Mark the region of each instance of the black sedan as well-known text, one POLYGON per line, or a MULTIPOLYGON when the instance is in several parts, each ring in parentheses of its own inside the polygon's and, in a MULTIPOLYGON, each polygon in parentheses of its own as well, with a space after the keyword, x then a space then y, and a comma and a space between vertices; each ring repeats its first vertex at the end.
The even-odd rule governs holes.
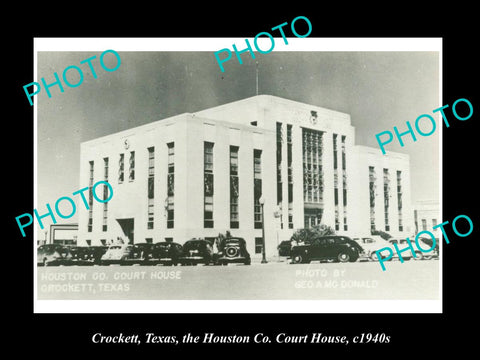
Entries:
POLYGON ((292 248, 291 255, 292 263, 308 263, 313 260, 344 262, 354 262, 358 259, 359 255, 363 250, 359 244, 346 236, 326 236, 324 237, 318 237, 312 240, 310 244, 295 246, 292 248))
POLYGON ((207 240, 201 239, 193 239, 186 241, 182 248, 182 253, 179 262, 183 265, 195 265, 201 263, 208 265, 213 262, 213 249, 211 244, 207 240))
POLYGON ((148 262, 159 264, 168 265, 178 265, 179 259, 182 255, 182 245, 172 242, 158 242, 153 245, 151 249, 151 255, 148 262))
POLYGON ((291 241, 289 240, 283 240, 277 247, 277 248, 279 256, 281 256, 290 257, 291 247, 291 241))
POLYGON ((226 265, 229 263, 242 263, 246 265, 251 265, 251 258, 248 252, 246 247, 246 243, 244 239, 239 237, 230 237, 232 238, 227 238, 222 241, 219 246, 219 252, 216 256, 216 263, 220 265, 226 265))

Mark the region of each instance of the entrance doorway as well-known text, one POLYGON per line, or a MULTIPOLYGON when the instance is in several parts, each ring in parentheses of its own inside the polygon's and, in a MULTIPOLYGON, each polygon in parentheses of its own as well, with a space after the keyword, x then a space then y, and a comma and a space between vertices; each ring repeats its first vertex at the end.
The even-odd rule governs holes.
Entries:
POLYGON ((116 219, 120 226, 122 230, 124 235, 128 240, 128 244, 133 244, 134 242, 134 218, 128 218, 124 219, 116 219))

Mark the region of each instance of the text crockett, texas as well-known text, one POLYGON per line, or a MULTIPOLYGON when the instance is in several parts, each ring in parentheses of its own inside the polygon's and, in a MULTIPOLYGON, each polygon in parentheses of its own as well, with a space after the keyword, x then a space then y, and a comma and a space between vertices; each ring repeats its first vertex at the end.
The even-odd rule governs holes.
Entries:
MULTIPOLYGON (((65 68, 62 75, 63 81, 68 87, 74 88, 80 86, 83 82, 84 77, 81 69, 78 66, 72 65, 65 68), (72 84, 67 78, 67 73, 71 68, 77 71, 79 75, 79 79, 76 84, 72 84)), ((120 55, 116 51, 112 50, 105 50, 100 56, 100 64, 103 69, 108 72, 114 72, 120 67, 121 63, 120 55), (111 68, 106 67, 104 63, 104 56, 109 53, 112 53, 116 57, 117 61, 117 65, 115 67, 111 68)), ((22 87, 23 88, 29 101, 31 106, 33 104, 31 97, 38 94, 41 90, 41 85, 37 82, 32 82, 22 87), (27 88, 31 86, 36 86, 37 90, 30 94, 27 88)), ((56 71, 53 75, 56 81, 49 84, 46 83, 45 78, 41 77, 41 81, 46 92, 49 98, 51 98, 50 88, 57 85, 62 93, 64 92, 64 88, 56 71)), ((92 60, 96 59, 96 55, 79 62, 82 64, 87 63, 92 73, 93 78, 97 79, 97 75, 94 68, 92 64, 92 60)))

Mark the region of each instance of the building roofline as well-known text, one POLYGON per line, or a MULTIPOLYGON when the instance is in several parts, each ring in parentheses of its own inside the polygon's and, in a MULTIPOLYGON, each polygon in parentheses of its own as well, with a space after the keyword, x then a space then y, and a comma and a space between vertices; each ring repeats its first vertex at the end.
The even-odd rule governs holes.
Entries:
POLYGON ((408 154, 390 151, 386 152, 386 154, 382 154, 381 150, 379 148, 367 146, 365 145, 354 145, 355 151, 356 151, 360 154, 370 154, 376 156, 388 158, 397 158, 401 159, 408 160, 410 159, 410 155, 408 154))
POLYGON ((255 103, 258 107, 258 105, 262 105, 266 106, 273 103, 280 103, 287 104, 292 106, 305 108, 306 110, 310 110, 313 108, 325 114, 327 114, 336 118, 340 118, 347 119, 351 125, 351 120, 350 114, 331 109, 316 105, 306 103, 281 97, 276 96, 267 94, 261 94, 230 102, 195 112, 197 114, 202 115, 202 113, 207 113, 212 111, 221 110, 235 104, 250 103, 255 103))

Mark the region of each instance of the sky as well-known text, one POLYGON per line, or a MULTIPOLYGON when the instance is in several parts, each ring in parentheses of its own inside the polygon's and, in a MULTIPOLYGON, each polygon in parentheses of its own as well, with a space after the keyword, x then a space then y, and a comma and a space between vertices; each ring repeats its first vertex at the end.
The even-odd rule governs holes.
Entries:
MULTIPOLYGON (((79 52, 63 51, 37 52, 37 78, 50 83, 54 81, 53 72, 61 75, 66 66, 77 65, 83 70, 84 80, 77 88, 65 87, 62 94, 57 86, 50 88, 51 98, 43 91, 36 95, 37 117, 37 208, 40 214, 46 213, 46 202, 53 207, 58 197, 67 196, 88 184, 79 184, 80 143, 92 139, 186 112, 194 112, 256 95, 255 62, 258 61, 259 94, 272 95, 350 114, 356 136, 356 144, 374 147, 380 151, 374 135, 387 129, 393 132, 393 125, 405 132, 407 120, 413 125, 420 114, 432 114, 432 110, 439 107, 439 54, 435 52, 372 52, 274 51, 267 54, 257 54, 254 61, 247 53, 242 56, 243 64, 239 64, 235 58, 224 64, 225 72, 221 72, 211 51, 120 52, 121 64, 117 71, 107 72, 102 69, 98 61, 102 51, 85 51, 79 52), (79 63, 94 55, 98 56, 92 62, 97 75, 96 80, 87 66, 79 63)), ((387 150, 410 154, 412 200, 438 199, 440 178, 439 169, 440 134, 438 130, 429 137, 417 136, 416 143, 404 136, 405 146, 401 147, 396 140, 387 146, 387 150)), ((106 67, 114 68, 117 60, 111 53, 104 57, 106 67)), ((70 83, 77 83, 79 78, 74 69, 67 73, 70 83)), ((76 222, 76 215, 67 221, 76 222)))

